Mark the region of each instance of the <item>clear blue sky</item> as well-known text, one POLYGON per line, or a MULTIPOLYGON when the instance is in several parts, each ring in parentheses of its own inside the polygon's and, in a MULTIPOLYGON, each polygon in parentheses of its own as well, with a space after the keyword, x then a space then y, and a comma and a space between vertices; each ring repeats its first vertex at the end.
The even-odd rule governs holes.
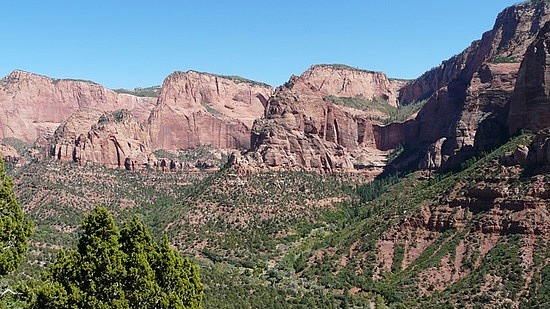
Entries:
POLYGON ((299 75, 311 65, 321 63, 341 63, 364 69, 382 71, 395 78, 414 78, 465 48, 493 26, 497 14, 507 6, 519 2, 508 0, 464 0, 458 1, 436 0, 341 0, 337 1, 309 0, 248 0, 242 1, 220 0, 171 1, 119 0, 3 0, 0 12, 1 45, 0 50, 0 75, 4 76, 16 68, 57 78, 75 78, 92 80, 111 88, 129 88, 161 84, 164 78, 173 71, 195 70, 228 75, 238 75, 277 86, 287 81, 291 74, 299 75))

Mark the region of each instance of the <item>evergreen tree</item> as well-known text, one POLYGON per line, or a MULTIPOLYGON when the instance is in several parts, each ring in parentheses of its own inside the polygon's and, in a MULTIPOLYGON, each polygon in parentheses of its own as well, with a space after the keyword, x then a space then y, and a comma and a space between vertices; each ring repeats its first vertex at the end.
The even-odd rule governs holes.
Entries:
POLYGON ((25 255, 28 247, 28 238, 31 234, 31 226, 30 222, 26 220, 19 204, 13 191, 13 183, 11 178, 6 175, 4 168, 4 161, 0 157, 0 277, 16 269, 25 255))
POLYGON ((197 267, 170 247, 166 238, 161 246, 155 243, 145 225, 136 217, 125 223, 119 234, 114 221, 105 208, 98 207, 84 219, 82 235, 79 240, 77 249, 67 253, 62 252, 42 277, 44 282, 38 289, 33 308, 201 308, 203 288, 201 283, 197 267))
POLYGON ((121 230, 121 236, 120 241, 122 251, 126 253, 125 267, 127 272, 124 282, 124 287, 126 292, 126 296, 129 301, 131 308, 158 308, 161 301, 161 291, 156 279, 152 266, 158 259, 157 247, 145 225, 135 215, 132 220, 126 222, 121 230))
POLYGON ((165 236, 159 250, 159 259, 155 266, 157 280, 163 293, 163 308, 200 308, 202 302, 203 286, 200 281, 198 267, 186 259, 182 259, 177 252, 170 247, 168 240, 165 236))

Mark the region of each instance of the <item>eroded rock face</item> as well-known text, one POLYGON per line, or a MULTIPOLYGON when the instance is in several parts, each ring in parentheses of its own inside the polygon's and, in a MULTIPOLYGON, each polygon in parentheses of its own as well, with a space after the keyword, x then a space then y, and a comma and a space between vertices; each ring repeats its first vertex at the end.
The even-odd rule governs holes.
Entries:
POLYGON ((56 130, 50 150, 52 156, 64 162, 75 162, 79 164, 96 163, 113 168, 125 168, 131 170, 143 169, 149 162, 151 152, 150 139, 144 124, 140 122, 129 112, 124 110, 111 113, 102 113, 96 110, 86 110, 75 113, 56 130))
POLYGON ((461 53, 445 61, 439 66, 425 73, 419 78, 403 87, 400 91, 399 100, 401 104, 405 105, 418 100, 428 98, 435 92, 452 81, 461 77, 472 76, 484 62, 499 63, 504 63, 508 62, 519 63, 528 47, 547 20, 550 7, 547 3, 535 3, 526 3, 509 7, 502 11, 498 16, 493 29, 483 34, 482 39, 474 42, 461 53))
POLYGON ((225 77, 209 74, 190 71, 188 72, 176 72, 167 77, 162 88, 158 103, 148 120, 148 124, 153 148, 173 150, 195 148, 202 145, 210 145, 225 149, 246 149, 250 147, 250 130, 255 119, 263 115, 264 111, 264 106, 273 89, 267 85, 231 77, 225 77))
POLYGON ((300 76, 307 80, 311 86, 320 91, 322 91, 338 97, 352 97, 361 96, 368 99, 380 99, 387 100, 390 105, 397 106, 398 102, 397 98, 399 89, 404 86, 407 82, 402 80, 390 79, 383 73, 356 69, 342 65, 314 65, 300 76))
POLYGON ((137 116, 145 119, 156 102, 156 98, 143 98, 130 95, 117 93, 92 82, 69 80, 60 80, 21 71, 14 71, 0 81, 0 138, 14 137, 31 144, 40 137, 50 137, 58 126, 72 114, 79 109, 97 109, 103 111, 112 111, 122 109, 130 110, 137 116))
POLYGON ((525 3, 505 9, 499 16, 492 30, 484 34, 481 40, 475 42, 461 54, 450 59, 437 68, 427 73, 414 82, 403 87, 400 98, 402 103, 408 103, 429 96, 428 101, 414 120, 407 123, 375 128, 380 140, 379 144, 386 148, 402 143, 425 154, 419 163, 420 167, 432 166, 434 162, 427 162, 428 156, 442 158, 440 168, 448 168, 459 164, 469 157, 481 151, 493 149, 508 139, 508 116, 509 102, 513 95, 522 56, 546 21, 550 20, 550 3, 525 3), (442 138, 446 139, 441 145, 437 144, 442 138), (437 154, 433 153, 434 149, 441 152, 437 154), (404 139, 398 140, 399 135, 404 139))
POLYGON ((522 129, 528 129, 533 131, 537 131, 546 128, 550 126, 550 23, 547 23, 540 32, 535 42, 531 44, 526 53, 519 72, 517 83, 511 103, 508 122, 510 133, 513 134, 522 129))
POLYGON ((168 77, 163 86, 157 104, 146 121, 134 116, 135 112, 124 109, 106 113, 101 110, 90 108, 79 109, 57 129, 52 139, 50 150, 52 156, 62 161, 70 161, 84 164, 89 162, 98 163, 111 167, 135 170, 148 166, 166 170, 176 170, 183 167, 178 162, 157 160, 152 153, 157 149, 174 150, 184 150, 206 145, 227 149, 249 148, 250 142, 250 128, 255 118, 263 115, 265 98, 270 96, 271 87, 266 85, 234 77, 228 78, 204 73, 190 72, 176 72, 168 77))
POLYGON ((385 154, 376 149, 373 128, 373 118, 387 116, 376 110, 360 110, 338 104, 326 98, 331 97, 358 97, 367 98, 382 97, 388 99, 395 95, 390 82, 383 74, 331 66, 314 66, 299 77, 293 76, 286 85, 278 88, 268 102, 265 117, 256 122, 252 131, 252 139, 253 157, 262 164, 269 167, 304 168, 329 172, 357 168, 383 167, 385 154))

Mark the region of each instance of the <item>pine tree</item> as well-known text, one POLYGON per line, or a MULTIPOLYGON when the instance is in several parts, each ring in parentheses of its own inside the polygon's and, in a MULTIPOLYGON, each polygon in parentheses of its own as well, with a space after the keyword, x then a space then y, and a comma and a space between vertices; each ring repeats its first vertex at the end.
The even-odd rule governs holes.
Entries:
POLYGON ((126 222, 121 230, 121 236, 120 241, 122 251, 126 253, 125 267, 127 271, 124 281, 124 286, 129 303, 131 308, 158 308, 161 301, 161 291, 156 279, 152 266, 158 259, 157 247, 145 225, 140 221, 136 215, 132 220, 126 222))
POLYGON ((56 260, 44 274, 45 284, 39 288, 37 301, 33 307, 37 308, 73 307, 86 308, 129 308, 120 279, 125 276, 126 271, 123 262, 125 258, 124 254, 119 248, 119 233, 114 221, 105 208, 98 207, 84 219, 82 225, 83 231, 78 243, 78 249, 67 253, 61 252, 56 260))
POLYGON ((36 291, 36 300, 32 307, 36 308, 201 308, 203 289, 197 267, 188 260, 181 257, 178 252, 171 248, 166 238, 160 246, 155 243, 145 225, 136 217, 125 223, 119 234, 114 221, 105 208, 99 207, 84 219, 82 226, 83 230, 77 249, 67 253, 63 251, 44 274, 43 283, 36 291))
POLYGON ((157 280, 163 293, 163 308, 200 308, 202 302, 203 286, 200 281, 200 277, 198 267, 186 259, 184 259, 174 250, 169 245, 168 239, 165 236, 159 250, 159 259, 155 266, 157 280))
POLYGON ((13 191, 13 183, 11 178, 6 175, 4 168, 4 161, 0 157, 0 276, 6 275, 16 269, 25 255, 28 248, 28 238, 31 234, 31 225, 29 221, 25 219, 21 208, 13 191))

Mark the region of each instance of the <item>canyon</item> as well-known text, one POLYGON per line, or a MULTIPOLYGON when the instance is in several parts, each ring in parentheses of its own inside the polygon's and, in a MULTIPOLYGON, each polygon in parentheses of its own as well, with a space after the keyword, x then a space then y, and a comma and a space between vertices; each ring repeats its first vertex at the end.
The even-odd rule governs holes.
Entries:
POLYGON ((191 71, 174 73, 166 78, 157 97, 142 97, 113 91, 92 82, 72 80, 59 80, 16 70, 0 82, 1 138, 12 137, 30 144, 47 145, 49 155, 64 162, 97 163, 116 168, 140 169, 159 164, 154 152, 161 150, 176 154, 181 151, 207 146, 245 154, 239 162, 255 169, 303 169, 321 172, 378 171, 386 165, 389 153, 400 145, 416 155, 397 159, 392 165, 398 169, 406 165, 427 169, 450 169, 476 154, 493 149, 522 129, 541 130, 548 125, 548 100, 545 94, 545 38, 549 29, 543 25, 550 19, 548 3, 514 5, 500 13, 493 28, 463 51, 412 81, 390 79, 383 73, 363 70, 342 65, 315 65, 299 76, 292 76, 287 83, 274 89, 268 85, 236 77, 191 71), (391 122, 391 112, 425 101, 419 112, 402 121, 391 122))
POLYGON ((90 81, 56 79, 17 70, 0 80, 0 153, 14 177, 16 192, 26 214, 37 224, 28 259, 33 268, 48 263, 58 248, 69 247, 79 229, 79 220, 96 204, 105 205, 120 221, 138 215, 158 235, 166 235, 179 251, 201 262, 209 306, 272 307, 274 303, 312 307, 382 307, 470 307, 476 303, 489 308, 541 306, 548 303, 550 214, 550 2, 530 0, 504 9, 498 16, 493 27, 463 51, 413 80, 394 79, 383 73, 337 64, 317 64, 277 87, 239 77, 192 71, 175 71, 151 92, 111 90, 90 81))

